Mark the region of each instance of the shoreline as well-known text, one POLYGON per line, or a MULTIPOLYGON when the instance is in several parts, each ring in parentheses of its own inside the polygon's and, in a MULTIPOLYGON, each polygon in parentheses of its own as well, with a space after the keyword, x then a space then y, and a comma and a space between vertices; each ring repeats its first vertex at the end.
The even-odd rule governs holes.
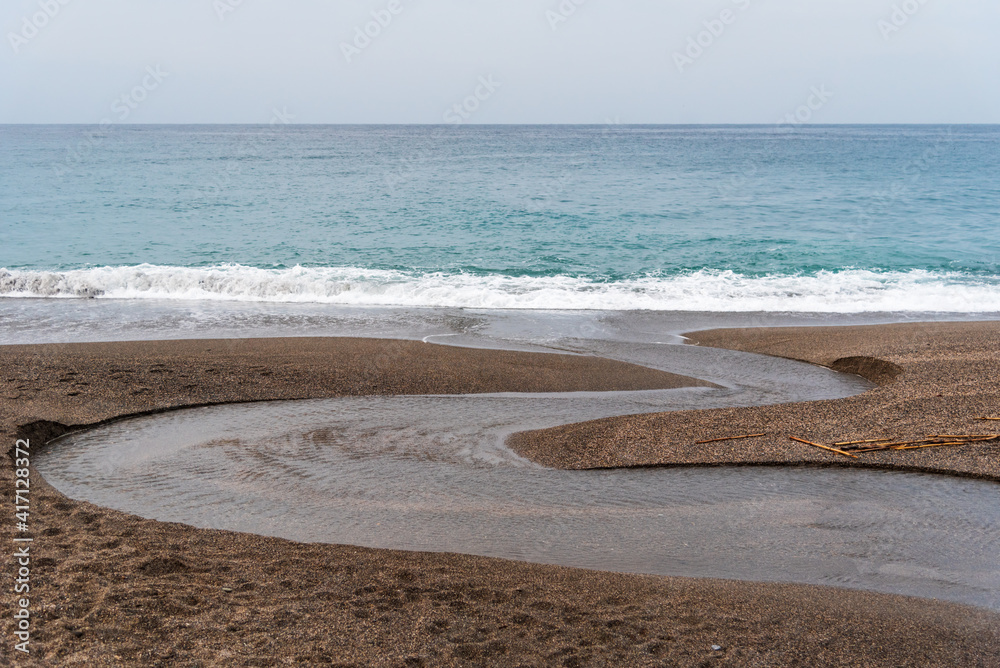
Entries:
MULTIPOLYGON (((280 657, 315 664, 328 658, 343 665, 608 665, 788 664, 797 661, 815 665, 986 665, 1000 653, 1000 613, 936 601, 826 587, 617 574, 442 553, 410 553, 291 541, 152 521, 65 498, 33 471, 38 583, 33 605, 37 654, 22 665, 189 665, 210 661, 217 665, 269 665, 280 657)), ((633 384, 691 383, 691 379, 597 358, 458 348, 399 341, 312 339, 257 339, 0 347, 0 361, 5 367, 0 431, 12 446, 18 428, 27 425, 36 439, 54 435, 63 421, 124 418, 123 412, 171 410, 204 396, 220 402, 354 396, 420 389, 420 393, 589 389, 650 389, 633 384)), ((995 389, 983 386, 983 374, 997 378, 995 342, 1000 322, 867 327, 712 331, 694 335, 699 344, 787 356, 822 364, 846 357, 886 358, 904 372, 862 395, 827 402, 610 418, 511 437, 532 446, 536 462, 559 457, 563 468, 580 468, 582 448, 618 466, 683 464, 675 449, 662 448, 665 419, 673 430, 713 438, 717 428, 738 429, 762 420, 798 427, 819 416, 816 439, 844 425, 835 418, 861 405, 874 412, 847 413, 857 433, 879 420, 878 405, 910 400, 942 412, 948 398, 966 408, 1000 406, 995 389), (927 398, 919 384, 952 375, 954 395, 927 398), (917 328, 900 335, 891 327, 917 328)), ((717 448, 698 465, 750 463, 761 443, 737 441, 717 448)), ((960 474, 990 463, 987 458, 952 452, 917 455, 960 474)), ((832 454, 784 445, 790 455, 776 449, 768 463, 787 466, 793 454, 813 465, 834 462, 832 454)), ((908 414, 905 429, 918 430, 959 420, 944 409, 945 415, 908 414)), ((4 468, 4 500, 13 505, 11 466, 4 468)), ((13 599, 3 601, 9 628, 13 599)))

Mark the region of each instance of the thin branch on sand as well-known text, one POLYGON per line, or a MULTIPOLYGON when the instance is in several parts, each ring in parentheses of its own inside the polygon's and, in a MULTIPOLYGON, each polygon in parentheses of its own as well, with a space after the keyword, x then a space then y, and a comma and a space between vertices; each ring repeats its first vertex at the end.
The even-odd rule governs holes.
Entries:
POLYGON ((816 443, 792 436, 788 437, 792 440, 839 454, 848 457, 857 459, 856 455, 844 451, 836 448, 816 443))
POLYGON ((889 450, 899 450, 918 449, 927 447, 968 445, 1000 440, 1000 435, 931 435, 923 439, 891 443, 883 443, 867 448, 852 449, 853 452, 862 453, 889 450))
POLYGON ((934 443, 919 445, 903 446, 891 448, 895 450, 904 450, 928 448, 932 447, 955 446, 964 445, 968 444, 968 441, 959 441, 955 442, 934 443))
POLYGON ((759 434, 755 434, 725 437, 706 440, 696 441, 696 444, 704 444, 711 443, 734 440, 746 439, 765 436, 768 435, 765 433, 761 433, 759 434))
POLYGON ((862 444, 877 443, 887 442, 893 440, 890 438, 881 438, 879 439, 874 439, 860 440, 843 442, 839 442, 832 444, 835 446, 842 446, 862 444))

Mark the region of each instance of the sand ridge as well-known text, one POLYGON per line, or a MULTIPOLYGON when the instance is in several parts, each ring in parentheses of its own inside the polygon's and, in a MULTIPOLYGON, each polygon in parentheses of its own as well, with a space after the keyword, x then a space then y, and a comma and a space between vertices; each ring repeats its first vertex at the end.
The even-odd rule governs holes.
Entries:
POLYGON ((941 472, 1000 481, 1000 442, 969 446, 869 453, 855 460, 792 441, 790 436, 826 444, 872 438, 914 439, 933 434, 1000 434, 1000 423, 975 419, 1000 413, 1000 324, 993 322, 962 323, 912 323, 878 326, 721 329, 685 335, 695 344, 798 359, 866 376, 879 387, 850 398, 747 408, 732 408, 622 416, 517 434, 508 439, 508 445, 521 454, 551 467, 577 469, 631 466, 706 465, 786 465, 848 466, 941 472), (765 432, 763 437, 697 445, 700 440, 765 432))

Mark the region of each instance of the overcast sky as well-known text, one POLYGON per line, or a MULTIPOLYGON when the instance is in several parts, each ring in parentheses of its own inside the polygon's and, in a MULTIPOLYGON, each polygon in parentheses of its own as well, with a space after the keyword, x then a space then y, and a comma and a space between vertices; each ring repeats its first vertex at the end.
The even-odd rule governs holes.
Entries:
POLYGON ((0 123, 267 123, 278 113, 296 123, 660 123, 776 123, 788 114, 816 123, 1000 123, 1000 0, 109 0, 3 0, 0 19, 4 39, 0 51, 0 123))

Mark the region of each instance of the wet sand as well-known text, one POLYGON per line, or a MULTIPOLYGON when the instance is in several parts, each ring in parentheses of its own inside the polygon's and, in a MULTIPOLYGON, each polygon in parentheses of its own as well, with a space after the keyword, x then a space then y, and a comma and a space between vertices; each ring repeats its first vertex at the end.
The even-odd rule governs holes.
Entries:
MULTIPOLYGON (((32 656, 16 658, 21 665, 400 665, 694 665, 992 666, 1000 654, 1000 614, 920 599, 820 587, 622 575, 457 555, 399 552, 288 541, 156 522, 66 499, 32 472, 32 656)), ((73 425, 91 424, 118 416, 207 403, 372 394, 631 389, 691 385, 688 379, 606 360, 438 347, 412 342, 345 339, 260 339, 0 347, 0 434, 12 446, 15 436, 32 438, 33 447, 73 425)), ((515 436, 516 449, 541 462, 567 468, 653 464, 810 462, 839 465, 835 455, 783 440, 787 434, 826 440, 951 433, 997 433, 1000 428, 970 418, 1000 413, 998 395, 1000 323, 968 323, 877 327, 720 330, 695 335, 699 344, 776 354, 852 369, 881 384, 877 389, 849 400, 614 418, 515 436), (769 432, 768 438, 695 447, 692 442, 755 429, 769 432), (835 361, 852 357, 877 358, 887 363, 835 361)), ((999 447, 982 445, 882 455, 873 465, 942 470, 997 479, 999 447)), ((5 638, 0 657, 12 658, 13 593, 4 598, 5 638)), ((13 474, 9 465, 3 472, 3 502, 13 506, 13 474)), ((3 523, 9 546, 14 526, 3 523)))

